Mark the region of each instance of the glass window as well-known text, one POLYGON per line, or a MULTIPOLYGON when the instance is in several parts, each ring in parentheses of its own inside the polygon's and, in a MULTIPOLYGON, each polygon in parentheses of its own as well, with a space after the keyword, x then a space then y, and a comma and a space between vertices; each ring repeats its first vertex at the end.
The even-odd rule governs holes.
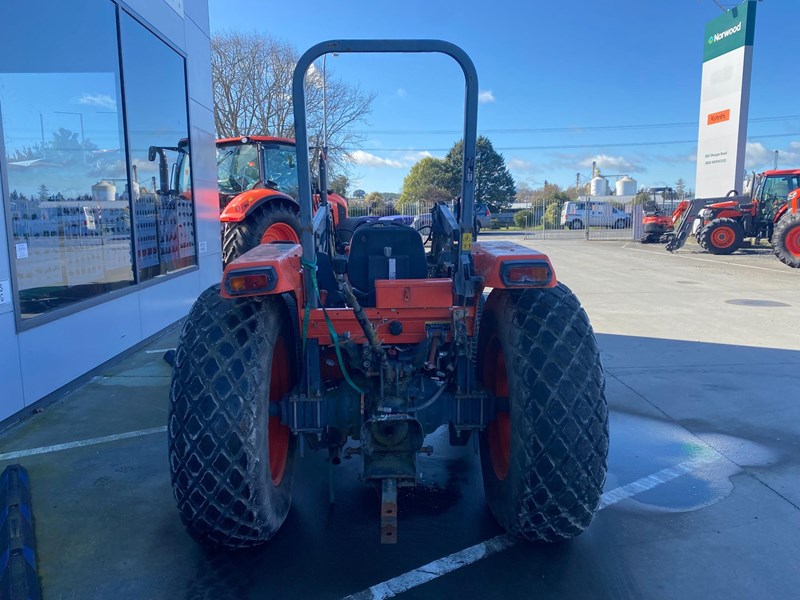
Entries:
POLYGON ((12 229, 11 254, 16 276, 20 315, 24 319, 132 284, 130 218, 121 109, 115 4, 96 0, 75 0, 68 3, 48 0, 37 2, 0 2, 0 107, 5 155, 0 167, 8 193, 6 210, 12 229))
POLYGON ((129 15, 121 11, 120 22, 127 126, 132 185, 132 197, 137 269, 141 281, 168 274, 196 264, 193 196, 191 186, 186 87, 184 59, 129 15))
POLYGON ((266 183, 267 187, 272 187, 292 197, 297 198, 299 188, 295 146, 273 144, 264 144, 266 183))
POLYGON ((258 151, 256 145, 250 144, 235 143, 217 148, 218 185, 220 192, 228 194, 237 194, 243 191, 251 189, 257 185, 261 179, 259 171, 258 151))

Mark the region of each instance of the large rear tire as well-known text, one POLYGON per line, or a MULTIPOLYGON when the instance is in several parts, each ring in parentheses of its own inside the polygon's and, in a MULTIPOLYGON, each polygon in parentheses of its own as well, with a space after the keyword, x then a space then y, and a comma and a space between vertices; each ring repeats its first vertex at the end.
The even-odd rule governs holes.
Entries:
POLYGON ((787 214, 782 217, 774 228, 772 239, 773 251, 776 257, 785 264, 793 268, 800 268, 800 213, 794 214, 787 214))
POLYGON ((496 414, 480 436, 481 462, 485 492, 489 508, 501 526, 514 535, 530 540, 552 542, 570 539, 581 533, 590 523, 598 507, 607 470, 608 436, 608 412, 604 392, 604 376, 596 341, 587 316, 574 294, 560 283, 555 289, 495 290, 490 294, 481 320, 478 359, 478 376, 484 387, 498 398, 496 414))
POLYGON ((204 545, 231 549, 254 546, 266 541, 278 531, 290 508, 295 438, 277 416, 270 416, 269 403, 278 401, 291 390, 297 377, 296 338, 285 304, 280 298, 229 300, 221 298, 217 285, 206 290, 194 304, 182 331, 176 354, 170 396, 168 431, 171 480, 181 519, 190 535, 204 545))
POLYGON ((281 241, 300 242, 300 222, 297 210, 284 202, 278 201, 271 201, 262 205, 246 216, 243 221, 234 223, 226 223, 223 239, 223 265, 227 266, 231 261, 261 244, 281 241))
POLYGON ((700 246, 709 252, 716 255, 730 255, 742 246, 744 238, 744 232, 740 223, 734 219, 728 218, 719 218, 713 220, 701 229, 698 235, 698 242, 700 246))

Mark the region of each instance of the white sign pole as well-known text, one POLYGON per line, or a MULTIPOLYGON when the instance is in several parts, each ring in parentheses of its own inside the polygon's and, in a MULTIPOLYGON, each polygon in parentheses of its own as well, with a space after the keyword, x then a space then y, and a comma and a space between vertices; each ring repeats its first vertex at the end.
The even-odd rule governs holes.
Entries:
POLYGON ((699 198, 723 196, 733 189, 742 194, 745 159, 756 4, 756 0, 747 0, 739 6, 728 11, 706 24, 704 59, 702 75, 695 196, 699 198))

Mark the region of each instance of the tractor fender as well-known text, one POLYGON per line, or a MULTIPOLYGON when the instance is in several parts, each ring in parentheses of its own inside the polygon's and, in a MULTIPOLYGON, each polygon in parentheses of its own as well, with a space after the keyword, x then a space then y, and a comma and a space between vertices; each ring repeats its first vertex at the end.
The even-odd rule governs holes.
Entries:
POLYGON ((787 206, 790 207, 792 214, 797 214, 800 210, 800 188, 797 188, 789 193, 787 199, 787 206))
POLYGON ((789 204, 784 202, 777 211, 773 219, 773 223, 777 223, 789 210, 789 204))
POLYGON ((556 275, 549 258, 544 254, 535 250, 507 241, 484 241, 471 243, 471 249, 476 275, 482 278, 484 286, 497 289, 510 288, 552 288, 558 285, 556 275))
POLYGON ((279 200, 299 208, 297 201, 290 196, 276 190, 259 188, 245 191, 233 198, 225 207, 220 216, 220 222, 241 222, 257 208, 268 202, 279 200))

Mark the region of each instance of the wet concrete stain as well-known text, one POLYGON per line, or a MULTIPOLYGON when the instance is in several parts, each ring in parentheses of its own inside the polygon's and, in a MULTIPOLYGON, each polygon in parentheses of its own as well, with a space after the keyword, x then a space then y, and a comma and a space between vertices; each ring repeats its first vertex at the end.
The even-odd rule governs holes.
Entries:
POLYGON ((767 300, 749 299, 731 299, 726 301, 726 303, 736 305, 758 307, 790 307, 791 305, 783 302, 767 300))
MULTIPOLYGON (((734 491, 733 477, 743 472, 741 466, 762 466, 775 463, 775 453, 761 445, 745 439, 719 434, 692 434, 678 424, 625 413, 613 413, 611 428, 611 454, 610 465, 613 475, 609 477, 611 483, 623 474, 625 479, 635 479, 634 472, 650 473, 689 460, 698 458, 706 460, 707 464, 685 475, 649 491, 637 495, 618 506, 622 510, 657 512, 686 512, 699 510, 723 500, 734 491)), ((606 490, 615 487, 607 482, 606 490)))

